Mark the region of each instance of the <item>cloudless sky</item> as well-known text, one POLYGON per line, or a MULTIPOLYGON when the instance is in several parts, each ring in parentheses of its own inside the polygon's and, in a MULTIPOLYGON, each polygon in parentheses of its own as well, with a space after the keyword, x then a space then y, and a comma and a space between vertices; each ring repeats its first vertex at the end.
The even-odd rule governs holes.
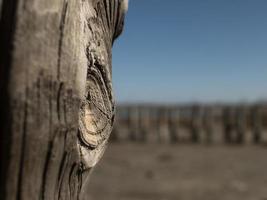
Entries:
POLYGON ((117 102, 192 102, 218 102, 256 101, 267 98, 267 0, 130 0, 129 10, 126 19, 124 33, 115 43, 113 49, 113 81, 115 94, 117 102))

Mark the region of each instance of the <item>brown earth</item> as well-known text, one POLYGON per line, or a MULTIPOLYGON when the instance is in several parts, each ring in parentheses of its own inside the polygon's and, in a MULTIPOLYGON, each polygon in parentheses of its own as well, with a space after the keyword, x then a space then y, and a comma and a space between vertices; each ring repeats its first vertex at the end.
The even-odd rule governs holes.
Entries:
POLYGON ((262 146, 254 146, 250 145, 240 146, 230 146, 218 145, 214 146, 196 145, 170 145, 148 144, 127 144, 110 144, 103 159, 93 173, 90 187, 88 191, 90 195, 87 199, 98 200, 267 200, 267 148, 262 146))

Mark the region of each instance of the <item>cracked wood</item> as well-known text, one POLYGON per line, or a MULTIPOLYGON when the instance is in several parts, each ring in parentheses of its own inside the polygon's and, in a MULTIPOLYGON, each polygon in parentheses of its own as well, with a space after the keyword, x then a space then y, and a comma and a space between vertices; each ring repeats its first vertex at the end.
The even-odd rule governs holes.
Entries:
POLYGON ((112 90, 111 49, 114 41, 122 31, 124 16, 127 9, 127 0, 1 0, 2 9, 0 21, 0 38, 1 42, 0 67, 0 89, 1 99, 0 126, 1 158, 0 199, 7 200, 19 200, 38 199, 42 200, 61 199, 67 200, 80 199, 87 199, 86 184, 91 171, 103 154, 113 125, 115 108, 112 90))

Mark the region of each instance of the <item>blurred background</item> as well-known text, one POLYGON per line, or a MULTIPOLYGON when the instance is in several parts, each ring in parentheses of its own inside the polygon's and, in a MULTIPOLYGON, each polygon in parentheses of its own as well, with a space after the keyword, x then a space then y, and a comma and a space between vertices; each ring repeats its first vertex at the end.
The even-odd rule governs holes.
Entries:
POLYGON ((90 198, 96 200, 200 200, 267 200, 267 92, 267 0, 193 0, 131 0, 123 34, 113 47, 113 81, 117 105, 117 113, 114 128, 107 151, 92 175, 92 183, 89 189, 90 198))

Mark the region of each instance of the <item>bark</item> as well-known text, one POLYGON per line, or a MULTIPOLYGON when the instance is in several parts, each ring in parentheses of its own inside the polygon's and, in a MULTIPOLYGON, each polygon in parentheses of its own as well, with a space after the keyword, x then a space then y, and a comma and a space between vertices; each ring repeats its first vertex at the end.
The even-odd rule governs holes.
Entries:
POLYGON ((0 25, 0 38, 1 42, 0 59, 0 111, 1 170, 0 199, 16 200, 41 199, 78 199, 85 198, 82 191, 91 168, 98 162, 104 150, 113 125, 114 113, 114 102, 112 93, 111 74, 111 48, 114 40, 122 31, 124 15, 126 8, 125 1, 119 0, 3 0, 0 25))

